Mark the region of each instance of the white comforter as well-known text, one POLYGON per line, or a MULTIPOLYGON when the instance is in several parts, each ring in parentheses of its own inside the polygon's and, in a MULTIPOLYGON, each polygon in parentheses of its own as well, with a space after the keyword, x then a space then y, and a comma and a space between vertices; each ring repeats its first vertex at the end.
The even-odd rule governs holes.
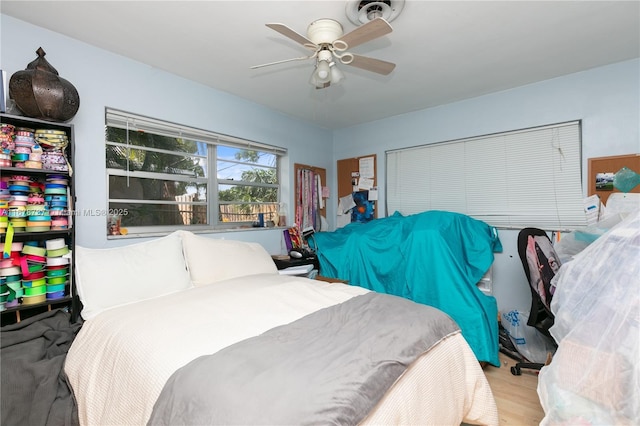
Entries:
MULTIPOLYGON (((166 381, 173 372, 198 356, 213 353, 231 344, 259 334, 273 327, 291 322, 309 313, 347 300, 368 290, 358 287, 269 274, 262 274, 232 279, 105 311, 85 323, 68 353, 65 369, 77 400, 81 425, 145 425, 156 400, 166 381)), ((459 334, 447 339, 424 356, 407 371, 364 423, 439 423, 458 424, 462 421, 497 425, 497 410, 486 379, 465 340, 459 334)))

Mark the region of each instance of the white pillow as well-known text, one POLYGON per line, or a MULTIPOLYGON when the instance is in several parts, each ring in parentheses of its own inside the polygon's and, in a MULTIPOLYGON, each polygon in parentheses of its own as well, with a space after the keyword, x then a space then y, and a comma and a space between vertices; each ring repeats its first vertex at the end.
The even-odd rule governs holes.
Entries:
POLYGON ((182 240, 176 231, 170 235, 146 242, 111 249, 94 249, 76 246, 76 268, 77 290, 83 305, 81 315, 86 321, 106 309, 164 295, 192 287, 182 251, 182 240))
POLYGON ((184 252, 192 283, 197 287, 207 285, 219 281, 242 276, 267 273, 277 274, 277 268, 268 252, 258 243, 216 239, 199 236, 187 231, 180 231, 183 239, 184 252))

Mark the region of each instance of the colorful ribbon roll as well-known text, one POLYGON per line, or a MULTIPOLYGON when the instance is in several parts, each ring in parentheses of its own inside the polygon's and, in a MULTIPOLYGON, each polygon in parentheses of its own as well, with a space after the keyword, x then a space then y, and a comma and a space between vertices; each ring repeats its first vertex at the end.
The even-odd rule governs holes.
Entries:
POLYGON ((70 263, 68 258, 64 257, 51 257, 46 259, 46 262, 47 266, 56 266, 67 265, 70 263))
POLYGON ((50 293, 62 291, 64 292, 65 288, 65 284, 60 284, 56 285, 48 285, 46 286, 48 294, 49 293, 50 293))
POLYGON ((35 287, 27 288, 24 289, 24 293, 25 297, 42 295, 46 293, 46 286, 42 285, 44 286, 39 286, 35 287))
POLYGON ((55 250, 63 248, 67 246, 64 238, 58 238, 54 239, 48 240, 45 243, 46 250, 55 250))
POLYGON ((45 286, 47 282, 45 278, 39 278, 41 279, 33 280, 22 280, 22 284, 24 288, 28 288, 41 286, 45 286))
POLYGON ((34 305, 40 303, 42 303, 46 301, 46 293, 43 294, 35 296, 25 296, 24 295, 22 304, 25 305, 34 305))
POLYGON ((58 249, 51 250, 47 250, 46 254, 48 258, 53 257, 59 257, 65 255, 69 253, 69 248, 65 246, 65 247, 58 249))
POLYGON ((49 285, 57 285, 66 284, 68 281, 67 277, 63 276, 64 277, 55 277, 47 278, 46 280, 46 284, 49 285))
POLYGON ((43 257, 45 256, 47 251, 44 247, 40 247, 31 245, 24 245, 22 249, 22 253, 27 255, 31 255, 43 257))
POLYGON ((60 269, 50 269, 46 271, 46 274, 47 278, 57 277, 61 277, 65 276, 69 274, 69 272, 68 268, 62 268, 60 269))
POLYGON ((49 300, 53 300, 62 298, 65 296, 65 292, 63 289, 62 291, 54 292, 47 292, 46 295, 46 299, 49 300))

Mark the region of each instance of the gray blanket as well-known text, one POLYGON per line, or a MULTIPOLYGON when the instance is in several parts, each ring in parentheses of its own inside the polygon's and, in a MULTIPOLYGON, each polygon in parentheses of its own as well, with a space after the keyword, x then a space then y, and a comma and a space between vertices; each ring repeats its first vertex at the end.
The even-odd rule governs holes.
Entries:
POLYGON ((0 335, 1 348, 0 355, 2 363, 1 374, 1 425, 27 425, 31 426, 48 425, 79 425, 77 407, 63 370, 67 352, 80 328, 80 324, 71 324, 69 314, 61 310, 52 310, 24 320, 15 324, 2 327, 0 335))
POLYGON ((274 328, 261 335, 236 343, 214 354, 197 358, 174 373, 167 382, 156 403, 149 421, 149 425, 212 425, 216 424, 313 425, 323 424, 350 425, 360 422, 411 363, 445 337, 460 330, 455 322, 439 310, 398 297, 371 292, 340 304, 317 311, 289 324, 274 328))

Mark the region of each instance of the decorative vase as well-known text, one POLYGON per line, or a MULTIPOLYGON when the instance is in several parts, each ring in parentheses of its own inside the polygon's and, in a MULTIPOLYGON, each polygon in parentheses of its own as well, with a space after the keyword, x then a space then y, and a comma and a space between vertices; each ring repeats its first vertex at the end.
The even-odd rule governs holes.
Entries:
POLYGON ((43 57, 47 54, 41 47, 36 51, 38 58, 28 64, 25 70, 16 72, 11 76, 9 84, 9 97, 14 100, 19 110, 29 117, 52 121, 65 122, 74 117, 78 110, 80 101, 78 92, 70 82, 59 76, 57 70, 43 57))

